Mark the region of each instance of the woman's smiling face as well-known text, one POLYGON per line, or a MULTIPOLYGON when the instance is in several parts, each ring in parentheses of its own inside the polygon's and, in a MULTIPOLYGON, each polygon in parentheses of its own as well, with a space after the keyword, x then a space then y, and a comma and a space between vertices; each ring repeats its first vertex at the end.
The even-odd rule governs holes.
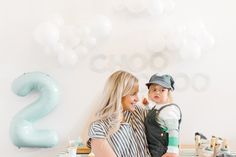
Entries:
POLYGON ((127 96, 122 97, 122 103, 123 111, 127 110, 133 112, 135 110, 135 106, 138 101, 138 95, 139 87, 138 83, 135 83, 133 88, 130 93, 131 94, 125 95, 127 96))

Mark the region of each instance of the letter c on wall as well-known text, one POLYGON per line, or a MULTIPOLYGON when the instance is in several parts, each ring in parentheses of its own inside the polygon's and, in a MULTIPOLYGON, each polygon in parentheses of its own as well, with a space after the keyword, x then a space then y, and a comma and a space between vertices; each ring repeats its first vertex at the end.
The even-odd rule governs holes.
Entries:
POLYGON ((58 136, 55 131, 39 129, 34 128, 34 123, 41 119, 54 109, 58 103, 59 99, 59 92, 58 87, 54 80, 48 75, 40 72, 29 72, 31 73, 26 73, 15 79, 12 85, 12 89, 15 94, 23 97, 27 95, 32 91, 35 91, 41 93, 38 99, 32 103, 28 105, 16 114, 13 118, 11 122, 10 129, 10 137, 13 143, 18 147, 41 147, 39 148, 47 147, 51 147, 55 146, 58 142, 58 136))

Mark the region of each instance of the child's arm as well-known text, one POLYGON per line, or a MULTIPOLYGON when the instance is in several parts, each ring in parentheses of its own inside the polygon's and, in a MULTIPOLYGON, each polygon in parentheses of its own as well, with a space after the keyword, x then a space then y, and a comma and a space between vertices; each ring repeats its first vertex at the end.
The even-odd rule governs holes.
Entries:
POLYGON ((178 154, 179 152, 179 128, 178 130, 179 124, 178 119, 167 119, 165 122, 166 126, 168 129, 168 147, 167 152, 170 153, 174 153, 178 154))
POLYGON ((168 107, 167 107, 160 112, 160 117, 164 122, 165 127, 167 128, 168 136, 168 146, 167 151, 168 155, 172 156, 173 157, 176 155, 178 156, 179 152, 179 124, 180 114, 181 114, 179 109, 175 106, 170 106, 168 107))

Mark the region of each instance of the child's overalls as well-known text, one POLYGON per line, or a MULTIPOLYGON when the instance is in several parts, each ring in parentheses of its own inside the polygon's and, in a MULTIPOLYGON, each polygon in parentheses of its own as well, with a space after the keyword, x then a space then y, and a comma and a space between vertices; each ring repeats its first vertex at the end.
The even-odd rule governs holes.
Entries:
POLYGON ((153 107, 148 113, 145 120, 144 124, 145 124, 147 140, 148 142, 150 152, 152 156, 153 157, 160 157, 164 154, 166 153, 168 144, 168 133, 161 128, 160 124, 156 122, 156 119, 159 115, 162 109, 169 106, 174 105, 178 107, 180 111, 180 115, 179 126, 182 118, 181 109, 175 104, 169 104, 162 107, 158 110, 153 107))

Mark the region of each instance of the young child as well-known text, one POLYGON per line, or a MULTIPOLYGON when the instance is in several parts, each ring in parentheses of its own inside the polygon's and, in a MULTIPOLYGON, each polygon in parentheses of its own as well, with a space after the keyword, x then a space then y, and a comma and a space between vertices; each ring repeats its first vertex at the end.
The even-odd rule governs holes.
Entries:
POLYGON ((146 84, 148 88, 148 98, 143 98, 143 104, 147 106, 149 109, 145 120, 146 134, 149 147, 152 157, 177 157, 179 153, 179 129, 182 116, 180 108, 175 104, 172 103, 171 93, 174 89, 174 81, 171 75, 162 75, 154 74, 146 84))

